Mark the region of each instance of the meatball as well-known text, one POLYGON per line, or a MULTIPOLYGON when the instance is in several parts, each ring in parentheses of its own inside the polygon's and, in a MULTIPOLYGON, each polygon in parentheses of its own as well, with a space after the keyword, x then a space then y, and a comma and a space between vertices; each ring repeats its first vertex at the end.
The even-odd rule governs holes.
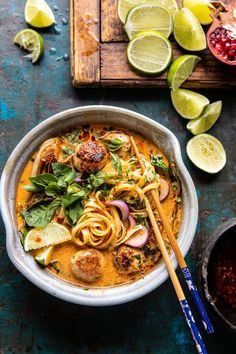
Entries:
POLYGON ((85 282, 86 282, 90 283, 95 281, 102 277, 105 264, 105 260, 103 255, 100 251, 93 249, 85 249, 77 252, 72 256, 71 261, 71 269, 74 275, 79 279, 85 282))
POLYGON ((123 144, 121 146, 119 150, 117 150, 118 155, 121 157, 125 157, 126 153, 130 150, 131 145, 129 136, 125 134, 122 132, 112 132, 108 134, 105 139, 110 140, 114 139, 118 139, 122 141, 123 144))
POLYGON ((113 256, 113 262, 117 269, 120 274, 129 274, 136 273, 142 270, 145 257, 143 253, 141 251, 125 245, 123 245, 114 251, 113 256))
POLYGON ((100 170, 105 166, 108 156, 106 148, 104 144, 100 142, 96 141, 94 142, 91 141, 80 144, 77 148, 73 159, 74 165, 76 169, 82 172, 86 172, 90 173, 96 171, 96 170, 100 170))

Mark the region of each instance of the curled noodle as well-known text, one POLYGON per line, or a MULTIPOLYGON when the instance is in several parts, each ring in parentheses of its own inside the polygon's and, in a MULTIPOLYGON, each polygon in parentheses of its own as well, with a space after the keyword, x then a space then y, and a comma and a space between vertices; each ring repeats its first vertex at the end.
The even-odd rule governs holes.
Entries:
POLYGON ((78 221, 77 225, 72 229, 72 235, 74 242, 80 246, 89 245, 98 249, 103 249, 109 246, 113 247, 117 245, 122 242, 126 233, 125 227, 121 221, 118 212, 114 206, 108 206, 101 200, 100 196, 100 192, 97 192, 94 199, 89 200, 85 207, 83 214, 78 221))

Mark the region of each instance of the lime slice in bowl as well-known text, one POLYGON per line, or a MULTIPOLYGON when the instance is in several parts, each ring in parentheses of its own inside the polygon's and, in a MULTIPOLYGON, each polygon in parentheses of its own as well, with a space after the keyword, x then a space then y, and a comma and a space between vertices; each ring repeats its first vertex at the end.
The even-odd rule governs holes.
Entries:
POLYGON ((173 52, 171 44, 160 32, 154 31, 145 31, 137 34, 130 42, 127 48, 127 57, 129 62, 134 68, 142 73, 152 75, 158 74, 164 71, 170 64, 172 60, 173 52))
POLYGON ((34 228, 30 230, 24 240, 24 247, 25 251, 28 251, 41 248, 46 247, 64 242, 71 240, 71 235, 68 229, 64 226, 60 224, 53 222, 51 222, 44 227, 42 228, 34 228))
POLYGON ((176 15, 174 19, 174 36, 179 45, 183 48, 190 51, 200 51, 206 49, 206 39, 205 34, 202 28, 200 23, 194 14, 190 10, 186 8, 182 8, 176 15))
POLYGON ((124 28, 130 40, 139 32, 151 30, 155 30, 160 32, 167 37, 172 33, 173 29, 173 23, 172 16, 170 12, 167 8, 160 5, 142 4, 137 6, 130 10, 128 14, 124 28))
POLYGON ((205 108, 202 115, 198 118, 190 121, 187 125, 187 129, 194 135, 198 135, 199 134, 204 133, 210 129, 215 123, 218 119, 221 113, 222 107, 222 101, 216 101, 205 108))
POLYGON ((187 152, 188 156, 193 163, 195 165, 202 170, 208 173, 213 174, 219 172, 225 166, 226 162, 226 153, 223 146, 220 141, 211 135, 207 134, 200 134, 190 139, 187 145, 187 152))
POLYGON ((192 73, 194 69, 201 59, 201 58, 195 55, 183 55, 174 60, 169 69, 168 74, 167 80, 169 87, 173 89, 174 90, 180 87, 187 79, 192 73))
POLYGON ((174 19, 174 17, 178 11, 178 6, 175 0, 119 0, 118 5, 118 13, 119 17, 123 24, 124 23, 125 23, 128 12, 134 7, 141 4, 159 4, 166 7, 171 13, 173 17, 174 19))
POLYGON ((27 0, 25 8, 25 21, 29 24, 34 27, 41 28, 48 27, 55 23, 55 19, 54 15, 52 11, 45 1, 46 0, 27 0))
POLYGON ((44 266, 48 265, 50 263, 51 259, 52 252, 53 250, 53 246, 48 246, 50 247, 43 248, 38 251, 35 257, 35 260, 40 264, 44 266))
POLYGON ((176 89, 175 91, 171 90, 171 96, 172 102, 176 110, 181 116, 182 117, 188 119, 195 119, 199 117, 202 113, 204 109, 208 104, 209 106, 209 100, 204 96, 198 93, 189 90, 181 89, 176 89))
POLYGON ((210 1, 208 0, 183 0, 183 7, 187 8, 192 11, 202 25, 208 25, 212 23, 213 22, 213 18, 210 15, 210 9, 208 5, 210 5, 210 1))
POLYGON ((21 48, 30 52, 30 54, 26 56, 29 57, 32 61, 32 63, 36 63, 42 56, 44 51, 44 44, 42 36, 37 32, 31 29, 24 29, 17 33, 13 40, 14 44, 18 44, 21 48))

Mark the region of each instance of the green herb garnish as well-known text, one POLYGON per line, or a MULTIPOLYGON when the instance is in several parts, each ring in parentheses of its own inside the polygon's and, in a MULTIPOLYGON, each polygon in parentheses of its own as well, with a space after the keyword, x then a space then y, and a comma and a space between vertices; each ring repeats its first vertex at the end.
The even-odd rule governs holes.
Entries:
POLYGON ((121 161, 118 155, 116 154, 114 154, 110 152, 111 156, 111 159, 112 165, 116 170, 118 172, 118 176, 122 176, 122 168, 121 161))
POLYGON ((154 155, 156 156, 151 156, 151 164, 156 167, 160 168, 163 172, 168 173, 169 173, 169 169, 166 165, 163 160, 163 156, 159 155, 154 155))
POLYGON ((62 146, 63 156, 64 159, 71 155, 75 152, 75 150, 66 146, 62 146))
POLYGON ((121 147, 124 143, 123 141, 117 138, 118 139, 103 139, 103 141, 110 152, 114 152, 120 149, 121 147))

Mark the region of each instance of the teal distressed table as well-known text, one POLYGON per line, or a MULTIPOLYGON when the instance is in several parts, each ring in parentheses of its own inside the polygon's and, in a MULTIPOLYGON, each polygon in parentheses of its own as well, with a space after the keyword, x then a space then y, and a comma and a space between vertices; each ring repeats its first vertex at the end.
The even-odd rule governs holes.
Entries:
MULTIPOLYGON (((71 86, 69 62, 63 59, 63 55, 69 53, 69 25, 62 25, 62 18, 69 18, 69 0, 47 0, 51 6, 57 6, 55 13, 60 34, 56 34, 54 30, 41 31, 45 41, 45 55, 40 64, 34 66, 23 57, 24 53, 12 44, 12 38, 16 32, 25 27, 23 16, 25 0, 0 0, 0 31, 1 35, 0 50, 0 168, 2 169, 11 151, 22 137, 37 124, 51 115, 66 109, 87 104, 109 104, 127 108, 142 113, 166 126, 176 134, 180 141, 185 162, 195 182, 199 197, 200 213, 199 223, 195 239, 187 258, 193 272, 201 247, 205 245, 209 236, 216 226, 235 215, 236 209, 236 155, 236 102, 232 91, 217 91, 205 92, 212 101, 223 99, 223 111, 219 122, 210 132, 222 141, 228 154, 228 161, 224 170, 216 176, 207 176, 195 168, 186 157, 185 149, 186 143, 190 136, 185 130, 186 121, 180 119, 173 109, 170 100, 168 91, 148 90, 76 90, 71 86), (49 54, 51 46, 57 50, 54 55, 49 54)), ((123 354, 128 353, 145 354, 192 354, 196 353, 190 334, 175 297, 174 291, 169 280, 156 290, 143 298, 127 304, 108 308, 88 308, 65 303, 44 293, 26 280, 11 264, 5 251, 5 230, 1 222, 0 232, 0 353, 74 353, 123 354)), ((216 334, 209 336, 202 332, 209 354, 232 354, 236 352, 235 337, 216 326, 216 334)))

